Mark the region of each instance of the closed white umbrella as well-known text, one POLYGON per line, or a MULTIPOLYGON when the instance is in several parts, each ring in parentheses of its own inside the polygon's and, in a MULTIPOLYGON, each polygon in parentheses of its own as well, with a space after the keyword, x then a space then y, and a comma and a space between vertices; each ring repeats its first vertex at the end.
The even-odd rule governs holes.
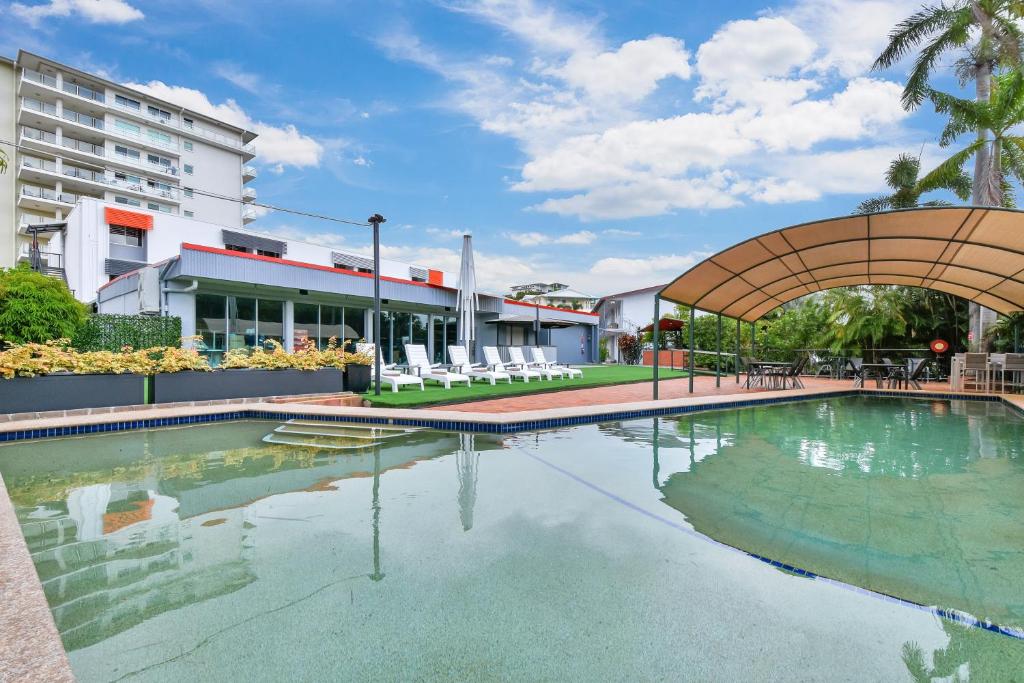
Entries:
POLYGON ((458 283, 458 300, 457 304, 458 320, 458 342, 465 347, 471 360, 475 357, 471 346, 475 338, 475 313, 478 307, 478 300, 474 260, 471 239, 471 235, 464 235, 463 240, 460 271, 458 283))

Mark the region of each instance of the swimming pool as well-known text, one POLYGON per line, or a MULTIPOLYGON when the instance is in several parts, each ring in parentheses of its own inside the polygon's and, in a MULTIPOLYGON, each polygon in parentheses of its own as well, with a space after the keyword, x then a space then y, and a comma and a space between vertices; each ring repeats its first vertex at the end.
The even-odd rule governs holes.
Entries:
POLYGON ((77 677, 81 680, 480 679, 763 679, 898 680, 922 675, 1007 680, 1024 669, 1024 642, 1011 636, 1024 626, 1024 421, 997 402, 842 398, 506 435, 347 428, 336 425, 251 421, 16 443, 0 447, 0 466, 77 677), (1000 625, 1004 634, 968 627, 911 603, 974 614, 1000 625))

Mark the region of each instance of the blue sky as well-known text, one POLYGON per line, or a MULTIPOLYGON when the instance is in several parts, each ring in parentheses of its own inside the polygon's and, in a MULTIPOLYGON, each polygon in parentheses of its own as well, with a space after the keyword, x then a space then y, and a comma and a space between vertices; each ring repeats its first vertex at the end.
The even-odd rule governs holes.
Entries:
MULTIPOLYGON (((872 74, 868 69, 891 27, 920 4, 904 0, 793 0, 783 3, 495 0, 265 2, 261 0, 160 3, 141 0, 27 0, 0 5, 0 53, 13 58, 19 47, 144 88, 172 101, 257 129, 259 200, 358 220, 378 211, 386 216, 385 255, 456 271, 461 233, 472 232, 482 282, 492 290, 522 281, 557 280, 598 295, 664 282, 702 257, 746 237, 797 222, 850 212, 863 197, 882 191, 882 171, 897 152, 924 153, 926 166, 942 152, 934 146, 941 123, 929 107, 909 115, 898 106, 904 69, 872 74)), ((363 230, 270 213, 251 227, 361 251, 369 245, 363 230)))

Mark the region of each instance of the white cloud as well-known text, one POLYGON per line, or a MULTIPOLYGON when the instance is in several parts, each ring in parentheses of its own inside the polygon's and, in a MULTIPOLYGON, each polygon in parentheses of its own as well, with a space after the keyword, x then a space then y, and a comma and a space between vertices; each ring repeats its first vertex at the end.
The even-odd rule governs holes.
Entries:
POLYGON ((466 231, 453 229, 446 229, 430 227, 425 230, 429 234, 442 239, 461 239, 466 233, 466 231))
POLYGON ((620 98, 628 102, 636 102, 645 98, 653 92, 661 80, 671 76, 681 79, 688 79, 691 74, 689 54, 684 48, 681 40, 662 36, 653 36, 647 39, 628 41, 616 50, 592 54, 578 52, 571 55, 564 65, 550 72, 563 78, 570 85, 581 88, 590 96, 596 98, 620 98))
POLYGON ((539 232, 506 233, 505 237, 524 247, 533 247, 550 244, 577 245, 584 245, 592 243, 597 239, 597 235, 590 231, 584 230, 564 235, 556 236, 539 232))
POLYGON ((68 17, 77 16, 91 23, 121 24, 143 19, 143 12, 123 0, 50 0, 41 4, 30 5, 16 2, 11 4, 10 8, 13 13, 33 25, 38 25, 41 20, 52 17, 68 17))
POLYGON ((320 142, 309 136, 303 134, 293 125, 274 126, 253 119, 231 98, 220 104, 213 104, 206 95, 198 90, 181 86, 168 85, 160 81, 151 81, 147 83, 127 83, 126 86, 146 92, 154 96, 228 123, 257 133, 257 159, 263 163, 300 167, 319 166, 324 149, 320 142))
POLYGON ((642 235, 640 231, 617 229, 608 229, 602 230, 602 234, 617 237, 634 237, 642 235))
POLYGON ((214 73, 221 78, 231 83, 237 87, 254 94, 266 94, 268 90, 274 89, 273 86, 268 86, 264 81, 262 77, 257 74, 245 71, 236 64, 229 62, 223 62, 214 65, 214 73))

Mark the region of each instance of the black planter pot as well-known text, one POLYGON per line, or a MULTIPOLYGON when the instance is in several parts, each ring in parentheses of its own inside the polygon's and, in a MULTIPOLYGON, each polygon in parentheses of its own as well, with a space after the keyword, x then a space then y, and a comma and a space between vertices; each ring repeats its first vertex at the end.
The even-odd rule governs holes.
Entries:
POLYGON ((336 393, 343 390, 343 375, 341 370, 334 368, 324 368, 313 371, 286 369, 279 370, 241 369, 215 370, 210 372, 192 371, 157 374, 154 378, 154 403, 165 403, 305 394, 322 393, 336 393))
POLYGON ((367 365, 348 364, 345 369, 346 379, 346 390, 355 393, 360 394, 366 392, 370 386, 371 378, 371 366, 367 365))
POLYGON ((0 379, 0 413, 36 412, 136 405, 145 404, 145 376, 136 374, 90 374, 84 375, 57 374, 45 376, 0 379))

